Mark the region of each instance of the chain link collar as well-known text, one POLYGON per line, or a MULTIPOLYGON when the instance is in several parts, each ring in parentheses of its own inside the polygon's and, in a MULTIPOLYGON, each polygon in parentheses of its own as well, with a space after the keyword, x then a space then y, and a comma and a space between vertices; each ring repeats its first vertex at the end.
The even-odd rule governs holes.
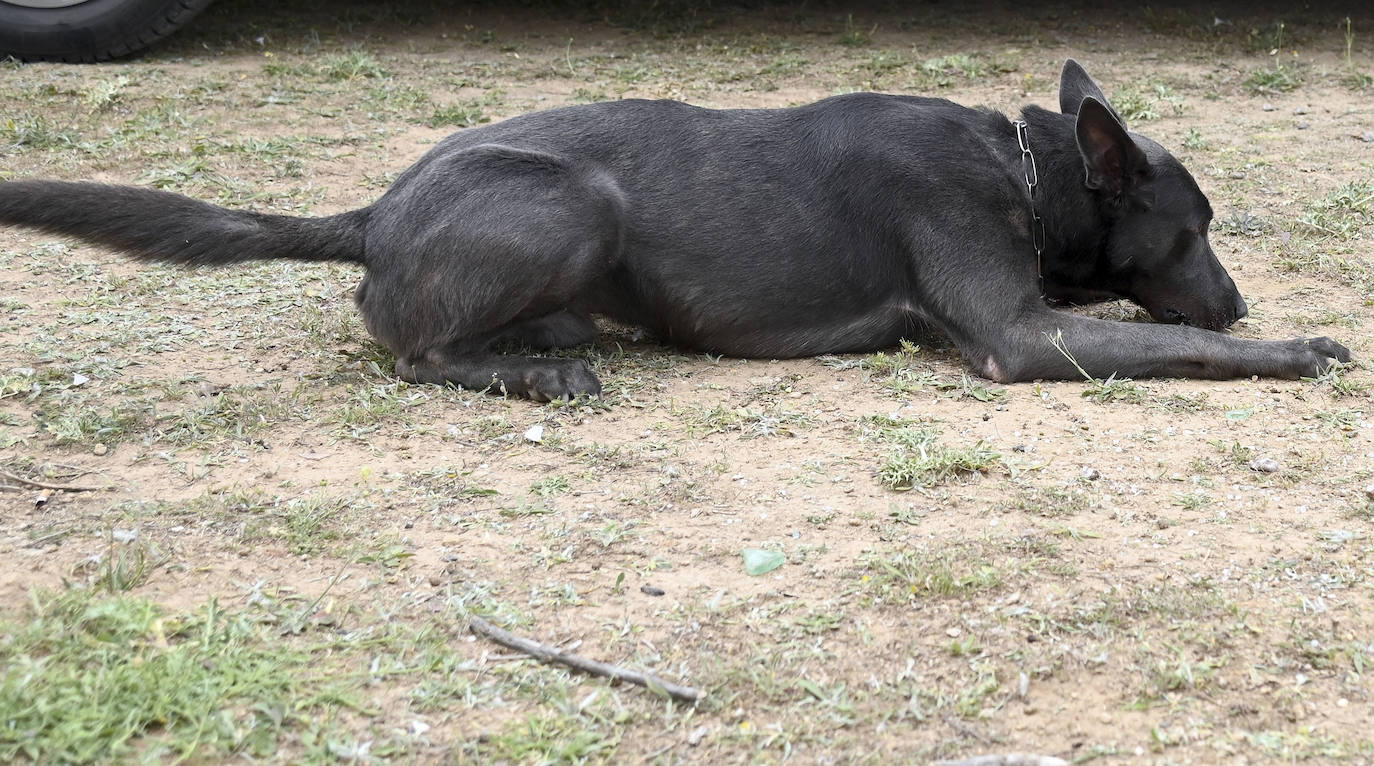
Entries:
POLYGON ((1030 150, 1026 122, 1018 119, 1013 121, 1016 131, 1018 143, 1021 150, 1021 161, 1024 179, 1029 193, 1031 208, 1031 231, 1032 241, 1037 257, 1037 270, 1042 296, 1044 292, 1043 261, 1042 255, 1046 244, 1046 235, 1043 220, 1038 214, 1036 203, 1036 191, 1038 184, 1038 170, 1034 156, 1030 150))

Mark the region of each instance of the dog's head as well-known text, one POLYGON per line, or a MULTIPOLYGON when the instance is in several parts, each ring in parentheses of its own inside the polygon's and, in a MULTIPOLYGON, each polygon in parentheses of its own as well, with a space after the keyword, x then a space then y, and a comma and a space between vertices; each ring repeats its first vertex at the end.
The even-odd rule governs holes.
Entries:
POLYGON ((1101 272, 1106 288, 1143 306, 1156 321, 1187 324, 1210 330, 1224 329, 1246 314, 1247 306, 1232 280, 1213 252, 1207 238, 1213 212, 1206 198, 1182 164, 1160 145, 1140 135, 1130 134, 1097 85, 1075 60, 1067 60, 1061 76, 1060 103, 1062 113, 1076 116, 1076 136, 1085 171, 1085 184, 1095 195, 1108 233, 1101 272))

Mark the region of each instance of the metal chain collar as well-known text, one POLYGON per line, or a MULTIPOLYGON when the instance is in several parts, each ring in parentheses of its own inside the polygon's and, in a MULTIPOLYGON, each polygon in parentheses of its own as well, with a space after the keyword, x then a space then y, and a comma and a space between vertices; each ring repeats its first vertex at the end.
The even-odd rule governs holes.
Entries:
POLYGON ((1032 219, 1031 228, 1032 241, 1037 257, 1037 270, 1043 294, 1043 271, 1042 254, 1046 244, 1046 235, 1043 221, 1039 215, 1035 201, 1038 182, 1038 168, 1029 146, 1026 121, 1017 119, 1012 122, 1016 130, 1018 143, 1021 150, 1021 160, 1024 178, 1030 198, 1032 219))

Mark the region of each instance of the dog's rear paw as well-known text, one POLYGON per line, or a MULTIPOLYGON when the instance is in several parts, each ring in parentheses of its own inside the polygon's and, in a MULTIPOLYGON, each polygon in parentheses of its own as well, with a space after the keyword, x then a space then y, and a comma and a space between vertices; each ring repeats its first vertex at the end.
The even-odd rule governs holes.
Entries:
POLYGON ((1295 371, 1297 377, 1317 377, 1327 371, 1333 364, 1350 362, 1352 357, 1348 348, 1328 337, 1323 336, 1311 338, 1298 338, 1288 342, 1294 346, 1299 356, 1295 371))
POLYGON ((540 359, 540 364, 525 371, 521 377, 525 390, 521 393, 536 401, 546 402, 558 399, 568 399, 601 395, 601 384, 586 363, 580 360, 566 360, 540 359))

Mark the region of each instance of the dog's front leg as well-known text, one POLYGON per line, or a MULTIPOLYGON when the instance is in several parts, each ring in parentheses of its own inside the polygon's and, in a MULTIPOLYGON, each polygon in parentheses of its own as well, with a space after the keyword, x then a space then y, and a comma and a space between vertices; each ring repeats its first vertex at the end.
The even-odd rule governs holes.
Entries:
POLYGON ((1257 376, 1293 379, 1319 375, 1336 362, 1349 362, 1349 349, 1327 337, 1269 341, 1244 339, 1187 326, 1107 321, 1044 308, 1021 321, 1007 325, 1002 332, 994 332, 995 341, 965 348, 965 356, 978 373, 1001 382, 1081 378, 1084 372, 1093 377, 1178 377, 1224 379, 1257 376))

